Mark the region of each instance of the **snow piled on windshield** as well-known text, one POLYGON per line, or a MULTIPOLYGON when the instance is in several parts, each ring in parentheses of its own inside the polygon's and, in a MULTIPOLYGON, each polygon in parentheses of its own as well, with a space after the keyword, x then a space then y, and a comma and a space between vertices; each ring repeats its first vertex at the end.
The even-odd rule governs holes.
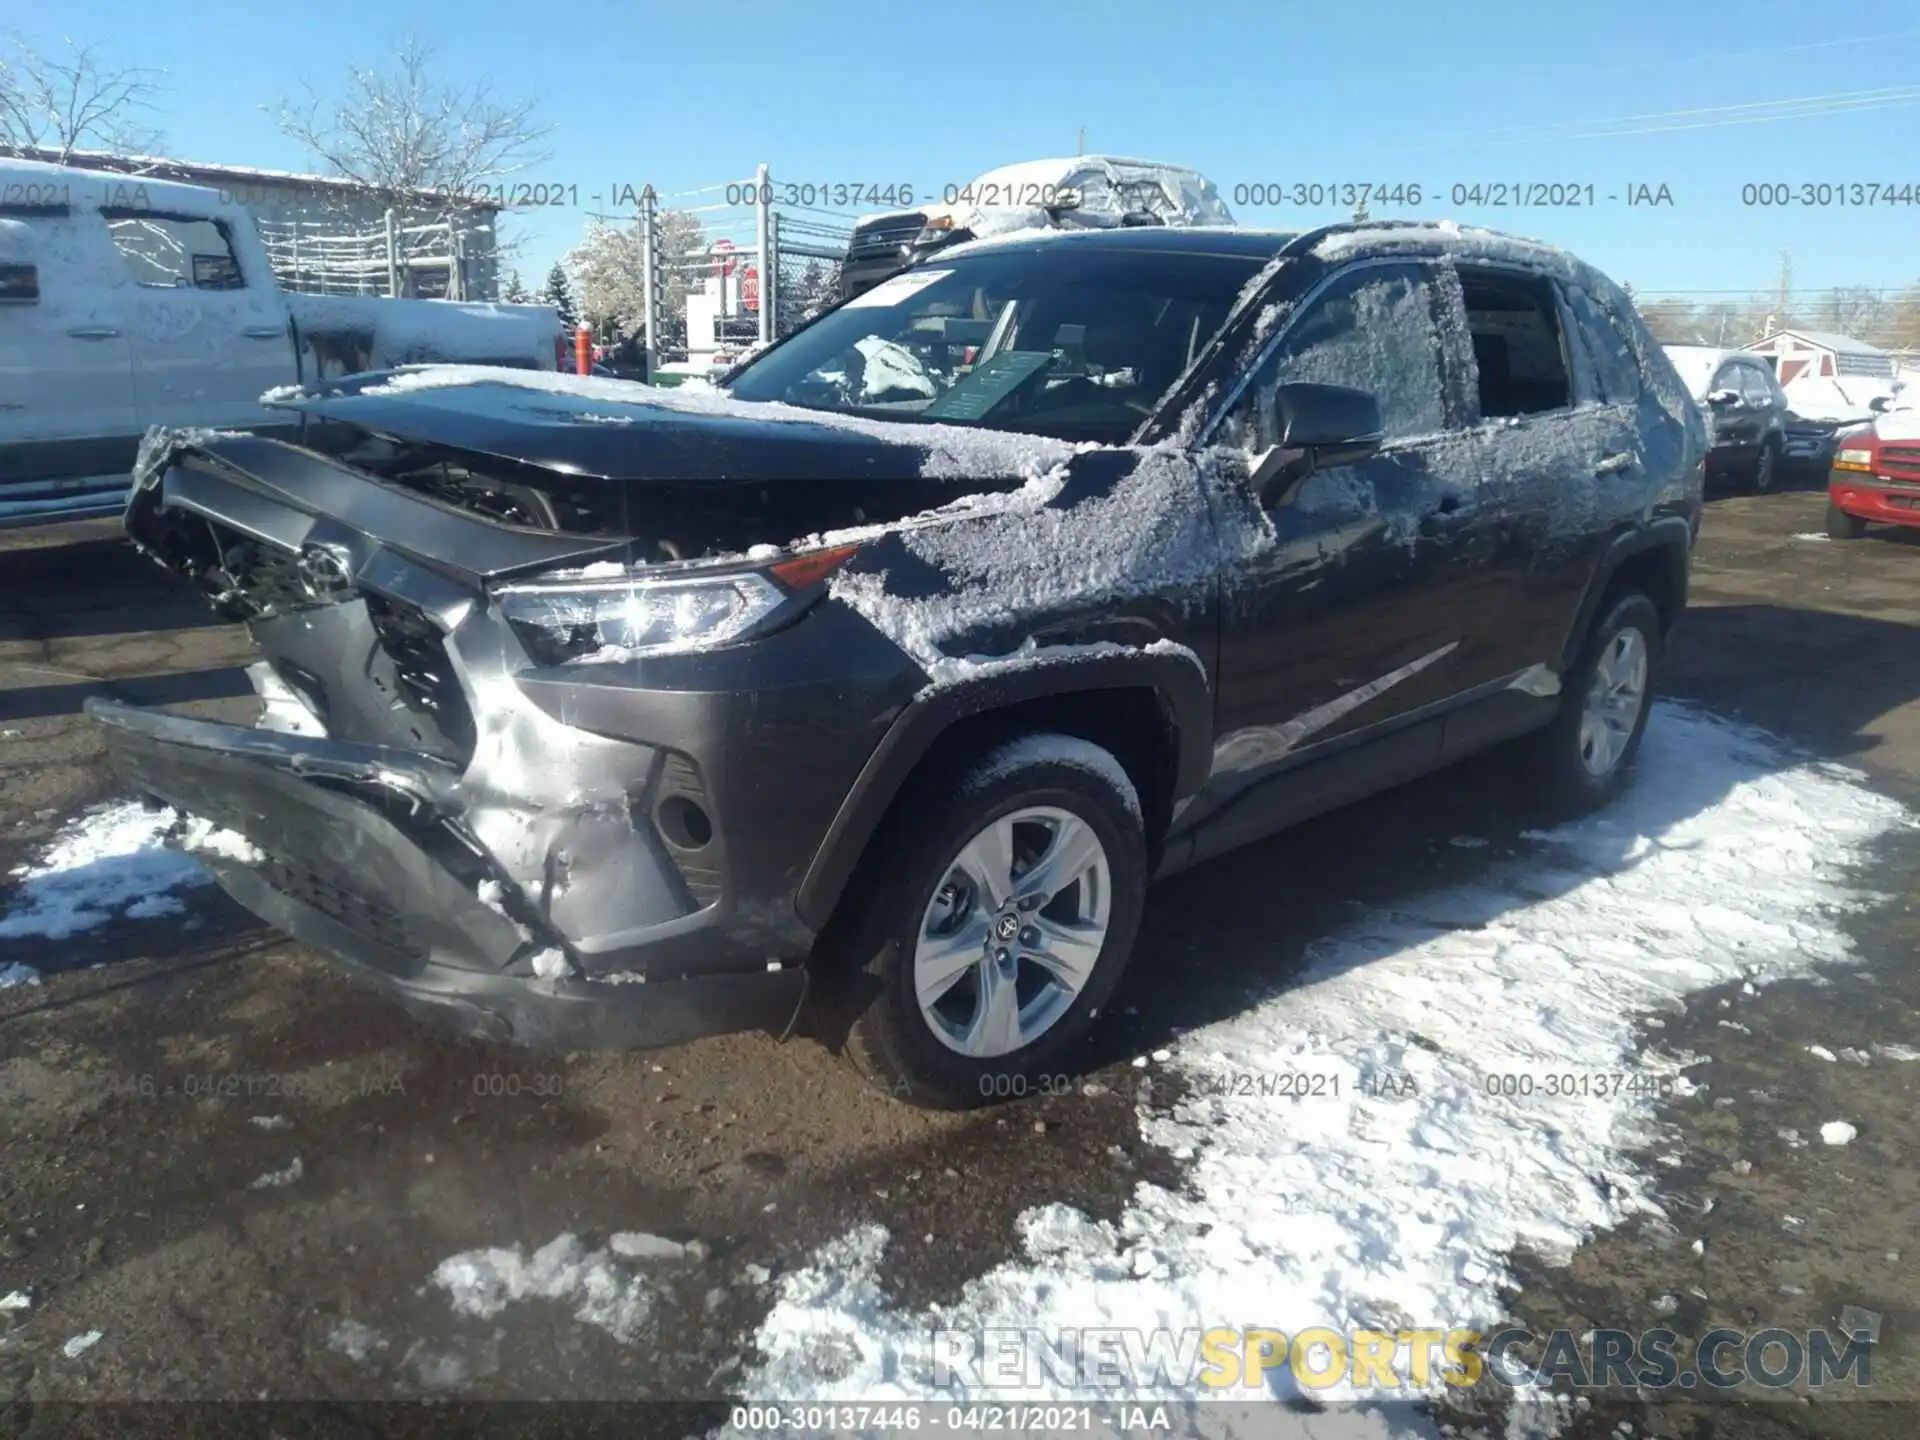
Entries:
MULTIPOLYGON (((925 478, 959 480, 1042 475, 1084 447, 1045 437, 947 425, 888 421, 767 401, 742 401, 722 390, 684 386, 659 388, 621 379, 478 365, 431 365, 398 369, 384 381, 357 391, 361 396, 380 397, 483 384, 497 384, 595 402, 756 421, 777 421, 821 426, 859 434, 889 445, 917 448, 925 454, 919 471, 925 478)), ((327 398, 324 390, 303 391, 302 400, 327 398)))

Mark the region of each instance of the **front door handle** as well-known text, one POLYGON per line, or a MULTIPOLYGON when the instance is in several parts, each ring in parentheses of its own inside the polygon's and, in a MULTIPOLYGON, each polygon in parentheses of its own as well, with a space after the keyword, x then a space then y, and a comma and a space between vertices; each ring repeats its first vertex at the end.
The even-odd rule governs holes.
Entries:
POLYGON ((92 340, 118 338, 121 334, 120 330, 110 326, 84 325, 69 328, 66 333, 74 339, 92 340))
POLYGON ((1596 465, 1596 473, 1602 475, 1620 473, 1634 468, 1637 459, 1630 451, 1606 456, 1596 465))
POLYGON ((266 340, 275 340, 285 338, 288 332, 282 327, 266 326, 247 327, 242 333, 246 338, 266 340))

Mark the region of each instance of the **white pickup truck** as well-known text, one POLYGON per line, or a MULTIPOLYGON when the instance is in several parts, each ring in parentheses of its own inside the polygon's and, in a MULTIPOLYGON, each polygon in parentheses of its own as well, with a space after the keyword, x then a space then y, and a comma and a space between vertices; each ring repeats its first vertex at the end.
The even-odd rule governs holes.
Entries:
POLYGON ((559 322, 551 307, 288 293, 279 289, 250 213, 208 188, 24 161, 0 160, 0 525, 114 512, 123 504, 139 438, 153 424, 287 432, 287 417, 260 404, 263 392, 339 374, 419 361, 458 361, 552 370, 558 362, 559 322))

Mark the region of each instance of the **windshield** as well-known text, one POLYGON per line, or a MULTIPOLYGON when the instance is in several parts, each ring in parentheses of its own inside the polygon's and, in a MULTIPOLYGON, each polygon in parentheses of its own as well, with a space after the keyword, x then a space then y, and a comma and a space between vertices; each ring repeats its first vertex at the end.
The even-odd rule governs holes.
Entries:
POLYGON ((937 260, 901 273, 848 302, 740 371, 728 388, 737 398, 880 416, 1019 430, 1074 441, 1123 442, 1137 429, 1220 326, 1237 295, 1263 262, 1260 257, 1170 250, 1097 250, 1061 242, 937 260))

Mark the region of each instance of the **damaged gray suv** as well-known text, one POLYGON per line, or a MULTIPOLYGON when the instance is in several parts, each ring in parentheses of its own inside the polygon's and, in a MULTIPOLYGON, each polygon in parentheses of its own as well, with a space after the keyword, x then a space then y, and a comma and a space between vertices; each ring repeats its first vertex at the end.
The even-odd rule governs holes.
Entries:
POLYGON ((922 1103, 962 1105, 1010 1090, 1005 1077, 1067 1072, 1129 958, 1149 880, 1500 742, 1518 743, 1554 795, 1594 805, 1623 784, 1641 735, 1666 636, 1684 604, 1706 444, 1700 415, 1621 290, 1554 249, 1451 225, 1372 225, 1295 234, 1149 229, 1016 236, 955 247, 825 314, 705 392, 484 368, 419 368, 354 377, 282 399, 304 427, 298 444, 237 434, 154 432, 141 452, 125 523, 135 542, 252 630, 261 718, 245 729, 96 701, 88 707, 138 790, 229 831, 204 859, 241 904, 418 1008, 488 1037, 553 1046, 644 1046, 807 1019, 891 1089, 922 1103))

